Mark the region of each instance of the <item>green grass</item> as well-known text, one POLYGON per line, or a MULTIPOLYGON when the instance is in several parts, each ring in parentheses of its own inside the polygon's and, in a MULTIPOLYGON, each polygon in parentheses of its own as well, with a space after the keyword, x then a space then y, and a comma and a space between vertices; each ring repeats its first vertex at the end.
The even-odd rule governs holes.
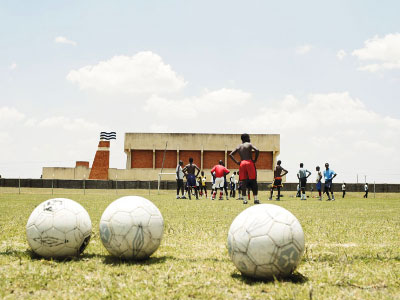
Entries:
MULTIPOLYGON (((306 239, 306 251, 300 264, 294 275, 285 280, 264 282, 242 277, 228 257, 226 245, 227 232, 232 221, 245 207, 240 201, 176 200, 173 193, 164 191, 159 195, 154 191, 139 190, 133 191, 111 191, 87 190, 84 196, 82 190, 54 190, 54 195, 47 189, 22 189, 19 195, 17 189, 1 188, 0 193, 0 298, 11 299, 31 298, 36 299, 112 299, 126 298, 135 299, 322 299, 400 299, 400 194, 377 194, 375 198, 363 199, 361 193, 349 193, 344 200, 338 197, 336 202, 318 201, 314 199, 304 201, 288 196, 294 193, 286 192, 282 202, 272 202, 290 210, 302 224, 306 239), (101 244, 98 226, 101 215, 107 205, 120 196, 129 194, 145 196, 156 204, 163 215, 165 223, 164 236, 160 247, 149 260, 142 262, 125 262, 111 257, 101 244), (51 197, 66 197, 80 202, 89 212, 93 226, 92 240, 81 258, 65 261, 43 260, 31 256, 25 235, 25 223, 35 206, 51 197)), ((261 202, 266 204, 266 192, 261 192, 261 202)))

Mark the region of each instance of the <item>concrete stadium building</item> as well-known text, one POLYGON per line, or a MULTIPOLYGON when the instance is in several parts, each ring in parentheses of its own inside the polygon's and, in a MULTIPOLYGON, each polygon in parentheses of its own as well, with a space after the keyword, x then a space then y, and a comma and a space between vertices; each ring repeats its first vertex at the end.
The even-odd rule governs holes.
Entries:
MULTIPOLYGON (((109 168, 109 141, 100 141, 91 169, 88 162, 77 162, 76 168, 43 168, 42 178, 71 179, 134 180, 145 181, 157 181, 162 168, 164 173, 174 173, 180 159, 186 164, 191 156, 195 164, 210 178, 210 170, 220 160, 224 161, 226 166, 232 172, 238 170, 238 166, 229 158, 229 153, 241 143, 240 134, 210 134, 188 133, 125 133, 124 150, 127 156, 126 169, 109 168)), ((256 165, 257 169, 257 179, 261 182, 270 182, 273 178, 273 169, 280 151, 280 134, 250 134, 251 142, 261 151, 256 165)), ((162 180, 175 180, 175 175, 162 175, 162 180)))

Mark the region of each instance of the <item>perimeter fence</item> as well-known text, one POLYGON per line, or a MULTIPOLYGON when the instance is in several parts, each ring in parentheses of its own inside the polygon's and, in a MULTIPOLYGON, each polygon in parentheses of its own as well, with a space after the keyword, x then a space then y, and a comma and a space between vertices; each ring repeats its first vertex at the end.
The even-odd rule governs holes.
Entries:
MULTIPOLYGON (((35 188, 58 189, 103 189, 114 190, 135 189, 158 190, 158 186, 160 190, 176 190, 176 181, 134 181, 100 180, 74 180, 48 179, 4 178, 0 178, 0 188, 35 188)), ((379 193, 400 193, 400 184, 378 184, 371 183, 369 186, 369 191, 379 193)), ((346 183, 346 192, 364 192, 364 183, 346 183)), ((283 184, 283 190, 290 191, 296 191, 298 182, 292 183, 288 182, 283 184)), ((267 182, 260 182, 258 185, 260 191, 265 191, 270 189, 271 183, 267 182)), ((333 190, 337 192, 341 191, 342 183, 333 183, 333 190)), ((307 183, 307 190, 310 191, 311 189, 315 191, 315 183, 307 183)), ((207 189, 211 189, 211 183, 207 181, 207 189)))

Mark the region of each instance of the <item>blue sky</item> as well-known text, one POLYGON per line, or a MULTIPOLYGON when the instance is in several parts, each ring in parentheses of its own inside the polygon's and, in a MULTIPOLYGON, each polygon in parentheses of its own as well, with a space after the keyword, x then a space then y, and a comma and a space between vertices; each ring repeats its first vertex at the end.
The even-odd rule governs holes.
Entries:
POLYGON ((118 130, 119 140, 113 145, 111 167, 125 168, 122 133, 133 131, 232 132, 280 133, 282 144, 281 158, 290 170, 289 179, 294 180, 299 161, 311 168, 328 160, 340 175, 339 180, 354 181, 357 173, 366 173, 371 180, 392 182, 400 180, 400 161, 396 156, 400 131, 400 58, 396 53, 400 53, 400 3, 393 1, 209 1, 0 1, 0 10, 0 144, 4 152, 0 160, 0 175, 10 177, 40 177, 42 165, 73 165, 74 160, 93 160, 99 130, 109 129, 118 130), (28 164, 20 164, 22 155, 28 164))

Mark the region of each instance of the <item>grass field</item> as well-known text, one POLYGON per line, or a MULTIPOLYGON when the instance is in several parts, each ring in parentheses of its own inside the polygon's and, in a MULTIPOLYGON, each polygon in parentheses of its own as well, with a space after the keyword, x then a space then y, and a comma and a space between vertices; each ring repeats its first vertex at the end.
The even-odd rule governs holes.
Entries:
MULTIPOLYGON (((232 221, 245 207, 240 201, 182 200, 175 199, 173 192, 163 192, 159 195, 154 191, 139 190, 131 191, 110 191, 88 190, 84 196, 82 190, 55 190, 52 197, 51 190, 23 189, 19 195, 17 189, 4 189, 0 190, 0 298, 9 299, 25 298, 40 299, 118 299, 122 298, 139 299, 362 299, 400 299, 400 194, 377 194, 375 198, 363 199, 360 193, 349 193, 344 200, 338 197, 336 202, 318 201, 314 199, 304 201, 288 196, 294 193, 286 192, 282 202, 272 202, 290 210, 302 224, 306 240, 306 251, 300 264, 294 275, 285 280, 264 282, 243 278, 228 257, 226 244, 227 232, 232 221), (121 196, 127 194, 144 196, 155 203, 163 215, 165 223, 164 236, 160 247, 149 260, 142 262, 126 262, 110 257, 100 241, 98 225, 102 213, 109 203, 121 196), (60 261, 38 259, 32 256, 25 238, 25 225, 30 214, 36 205, 53 197, 66 197, 79 202, 86 208, 92 220, 93 232, 89 246, 79 259, 60 261)), ((268 203, 266 192, 261 192, 261 203, 268 203)))

